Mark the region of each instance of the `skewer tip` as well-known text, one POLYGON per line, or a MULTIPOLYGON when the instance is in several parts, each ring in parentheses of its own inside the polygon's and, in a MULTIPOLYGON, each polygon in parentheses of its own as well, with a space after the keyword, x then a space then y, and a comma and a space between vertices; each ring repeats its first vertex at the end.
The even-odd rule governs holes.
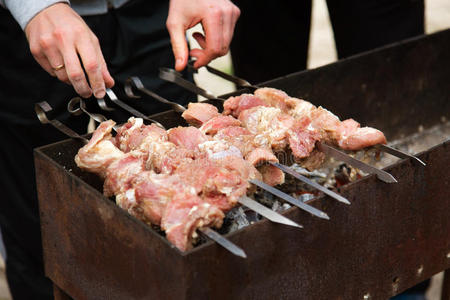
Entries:
POLYGON ((322 212, 320 214, 320 218, 328 220, 330 220, 330 218, 326 213, 322 212))
POLYGON ((240 251, 234 253, 235 255, 243 258, 246 259, 247 257, 246 253, 241 249, 240 250, 240 251))
POLYGON ((347 205, 351 205, 351 202, 344 198, 345 199, 340 200, 342 201, 339 201, 347 205))

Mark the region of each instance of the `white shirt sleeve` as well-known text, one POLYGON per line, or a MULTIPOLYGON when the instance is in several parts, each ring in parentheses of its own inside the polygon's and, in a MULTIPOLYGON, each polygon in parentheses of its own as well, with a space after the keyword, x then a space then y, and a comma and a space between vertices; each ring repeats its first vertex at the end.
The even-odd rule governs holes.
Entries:
POLYGON ((70 5, 70 0, 0 0, 0 4, 8 9, 16 20, 20 25, 23 30, 30 20, 37 14, 44 9, 56 3, 66 3, 70 5))

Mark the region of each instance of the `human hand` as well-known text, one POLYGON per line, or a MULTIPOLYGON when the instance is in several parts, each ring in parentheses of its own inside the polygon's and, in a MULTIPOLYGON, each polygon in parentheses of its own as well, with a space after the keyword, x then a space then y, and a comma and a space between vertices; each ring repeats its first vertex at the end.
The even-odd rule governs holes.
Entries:
POLYGON ((206 65, 215 58, 224 55, 228 52, 234 30, 235 25, 240 14, 240 10, 230 0, 171 0, 170 3, 168 18, 166 24, 171 38, 171 42, 176 62, 175 69, 181 71, 186 67, 189 55, 188 50, 188 46, 185 37, 185 31, 201 22, 205 35, 197 32, 192 35, 197 41, 202 49, 193 49, 189 54, 197 59, 193 67, 197 68, 206 65))
POLYGON ((36 16, 32 18, 25 28, 25 32, 29 43, 31 52, 36 60, 50 75, 55 76, 60 80, 73 86, 76 92, 84 98, 90 97, 93 93, 96 98, 101 98, 105 96, 105 87, 110 88, 114 85, 114 81, 107 69, 103 55, 101 51, 98 39, 79 15, 69 6, 63 3, 57 3, 39 12, 36 16), (82 67, 82 65, 87 74, 89 85, 82 67))

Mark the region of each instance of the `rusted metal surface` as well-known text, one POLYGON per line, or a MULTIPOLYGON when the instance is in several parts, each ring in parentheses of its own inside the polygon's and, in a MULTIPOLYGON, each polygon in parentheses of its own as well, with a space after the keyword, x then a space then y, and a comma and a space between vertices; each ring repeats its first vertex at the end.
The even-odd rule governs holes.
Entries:
MULTIPOLYGON (((353 203, 349 207, 326 197, 313 200, 310 204, 326 212, 332 220, 325 222, 293 207, 283 214, 304 226, 303 231, 262 221, 227 235, 230 240, 244 249, 249 257, 245 260, 235 257, 211 241, 185 253, 178 251, 154 230, 130 216, 101 194, 101 182, 95 175, 84 173, 75 167, 73 158, 81 143, 68 140, 38 149, 35 153, 37 180, 41 217, 46 273, 58 286, 75 299, 229 299, 233 298, 268 299, 361 299, 367 294, 372 299, 386 299, 443 270, 450 268, 450 211, 450 173, 446 167, 450 165, 450 140, 418 155, 428 165, 422 169, 409 160, 403 160, 385 169, 400 180, 398 184, 384 184, 371 175, 343 187, 338 191, 353 203)), ((283 88, 293 96, 304 97, 337 113, 342 117, 353 117, 366 124, 382 128, 390 138, 415 132, 419 125, 430 126, 439 123, 441 115, 450 115, 448 79, 450 75, 449 61, 450 30, 350 59, 319 69, 296 74, 272 81, 269 85, 283 88), (423 79, 424 83, 420 89, 415 85, 423 79)), ((170 112, 152 116, 167 127, 183 124, 177 113, 170 112)))
POLYGON ((70 300, 73 299, 69 296, 62 290, 56 285, 54 283, 53 287, 53 291, 54 299, 57 300, 70 300))

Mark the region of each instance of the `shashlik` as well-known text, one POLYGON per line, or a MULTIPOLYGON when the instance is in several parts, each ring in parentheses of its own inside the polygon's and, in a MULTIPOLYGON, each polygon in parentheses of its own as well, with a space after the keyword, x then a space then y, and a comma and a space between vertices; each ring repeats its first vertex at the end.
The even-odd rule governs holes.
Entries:
POLYGON ((330 112, 303 100, 290 97, 282 91, 268 88, 262 88, 255 91, 255 95, 246 94, 228 99, 224 104, 224 113, 220 114, 214 106, 203 103, 191 103, 182 116, 195 127, 177 127, 166 131, 154 125, 144 125, 142 119, 132 118, 117 130, 116 137, 112 136, 111 131, 115 123, 111 121, 102 122, 87 145, 80 149, 75 159, 80 168, 98 174, 105 179, 103 192, 107 196, 115 196, 118 205, 146 223, 159 225, 165 232, 168 240, 182 251, 191 248, 198 227, 220 227, 225 213, 237 204, 237 199, 250 191, 249 179, 258 178, 271 185, 284 183, 284 172, 266 162, 279 162, 274 153, 290 148, 295 158, 311 168, 318 166, 323 160, 324 154, 315 149, 315 142, 320 141, 332 142, 344 149, 356 150, 368 146, 385 142, 384 135, 378 130, 366 127, 361 129, 358 123, 351 119, 342 121, 330 112))

